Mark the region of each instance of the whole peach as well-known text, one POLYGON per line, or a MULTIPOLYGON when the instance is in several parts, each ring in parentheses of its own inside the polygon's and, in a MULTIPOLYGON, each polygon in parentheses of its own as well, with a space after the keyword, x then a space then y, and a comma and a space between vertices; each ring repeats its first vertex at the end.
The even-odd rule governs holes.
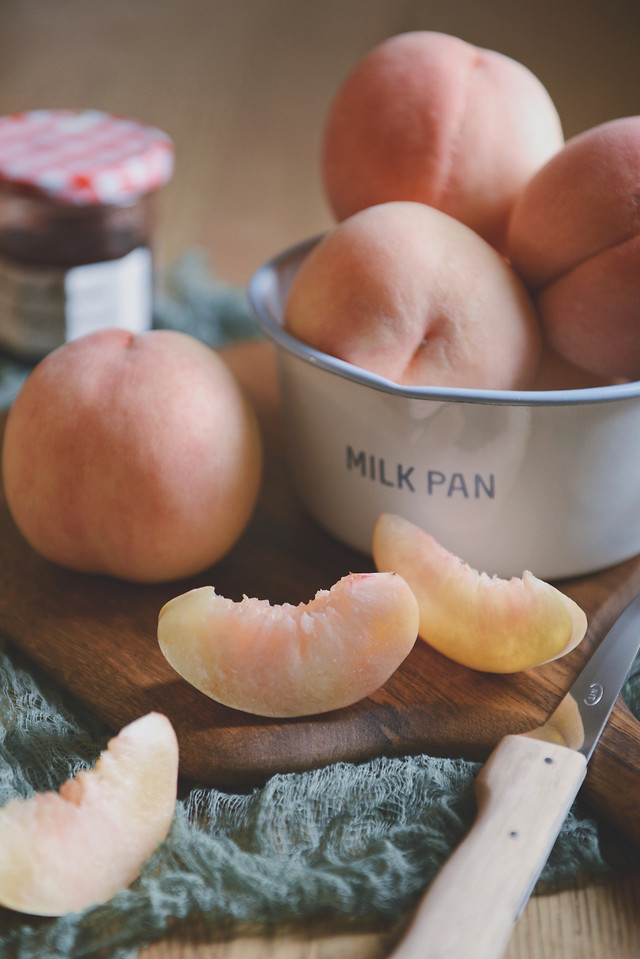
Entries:
POLYGON ((61 346, 42 360, 27 378, 9 411, 3 445, 2 470, 8 507, 19 530, 38 553, 59 564, 80 571, 105 574, 129 580, 149 582, 181 578, 204 569, 226 553, 244 530, 255 504, 261 477, 262 445, 254 415, 230 371, 214 351, 185 333, 155 330, 137 336, 122 330, 102 330, 61 346))
POLYGON ((540 365, 537 375, 531 387, 532 390, 545 391, 601 388, 619 382, 619 378, 602 376, 588 371, 581 367, 577 366, 553 350, 547 343, 543 342, 543 348, 540 365))
POLYGON ((365 207, 394 200, 409 200, 427 203, 461 220, 503 252, 509 215, 516 196, 537 169, 564 144, 563 132, 556 108, 541 81, 522 64, 499 53, 477 47, 453 36, 425 30, 392 36, 373 49, 344 80, 329 108, 322 141, 322 173, 328 201, 339 221, 365 207))
POLYGON ((545 335, 553 349, 576 365, 603 377, 640 377, 640 115, 609 121, 575 136, 532 178, 515 205, 509 230, 509 255, 513 264, 535 295, 545 335))
POLYGON ((530 297, 509 264, 475 232, 441 211, 419 203, 397 201, 368 208, 337 224, 307 255, 291 283, 285 310, 285 326, 292 335, 319 350, 401 384, 497 389, 528 388, 537 372, 541 349, 539 325, 530 297))

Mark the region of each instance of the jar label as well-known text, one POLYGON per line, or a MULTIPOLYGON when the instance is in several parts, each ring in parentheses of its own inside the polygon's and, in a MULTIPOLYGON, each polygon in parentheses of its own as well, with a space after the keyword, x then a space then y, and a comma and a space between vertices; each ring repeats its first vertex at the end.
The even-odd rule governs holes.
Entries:
POLYGON ((66 342, 102 328, 117 327, 141 334, 152 326, 152 261, 150 248, 140 247, 119 259, 73 267, 67 270, 43 267, 25 266, 0 257, 0 346, 26 357, 37 359, 66 342))

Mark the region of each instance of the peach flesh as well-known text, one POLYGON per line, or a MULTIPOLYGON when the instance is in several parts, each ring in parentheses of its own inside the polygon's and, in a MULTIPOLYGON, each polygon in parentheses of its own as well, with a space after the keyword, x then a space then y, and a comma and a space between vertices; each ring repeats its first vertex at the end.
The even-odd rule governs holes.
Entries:
POLYGON ((514 271, 493 248, 467 227, 443 213, 420 203, 398 202, 367 208, 334 227, 306 257, 292 281, 285 309, 285 327, 294 336, 312 347, 401 384, 496 389, 530 388, 537 372, 541 350, 539 323, 530 297, 514 271))
POLYGON ((328 111, 322 142, 322 173, 327 197, 339 221, 366 207, 394 200, 410 200, 430 204, 465 223, 504 253, 508 220, 515 198, 531 177, 565 142, 558 113, 544 85, 525 66, 497 52, 476 47, 460 39, 437 32, 417 31, 391 37, 374 48, 345 78, 328 111))
POLYGON ((584 638, 587 625, 586 617, 580 607, 556 588, 525 571, 522 578, 502 579, 476 571, 452 554, 421 528, 397 515, 382 514, 375 525, 372 541, 373 558, 378 570, 394 570, 405 578, 417 597, 420 610, 420 637, 448 658, 479 671, 509 673, 531 668, 566 654, 584 638))
POLYGON ((11 799, 0 811, 0 903, 5 907, 34 915, 53 916, 79 911, 106 901, 136 878, 144 861, 167 835, 174 813, 177 792, 178 746, 171 722, 162 714, 150 713, 124 727, 110 742, 92 769, 82 771, 62 785, 59 791, 36 794, 28 799, 11 799))
POLYGON ((4 439, 2 468, 8 507, 17 526, 33 548, 45 558, 72 569, 146 582, 184 578, 213 564, 233 546, 251 516, 260 485, 262 462, 261 440, 254 412, 224 362, 208 347, 186 334, 155 330, 137 337, 121 330, 105 330, 64 345, 45 358, 28 377, 9 412, 4 439))
POLYGON ((245 597, 239 604, 215 593, 214 587, 201 587, 175 597, 160 610, 158 625, 158 643, 166 659, 185 680, 219 703, 247 712, 271 717, 295 717, 325 712, 351 705, 376 691, 404 660, 417 640, 418 610, 415 597, 402 578, 393 574, 351 574, 338 581, 329 591, 321 589, 308 604, 272 606, 267 601, 245 597))

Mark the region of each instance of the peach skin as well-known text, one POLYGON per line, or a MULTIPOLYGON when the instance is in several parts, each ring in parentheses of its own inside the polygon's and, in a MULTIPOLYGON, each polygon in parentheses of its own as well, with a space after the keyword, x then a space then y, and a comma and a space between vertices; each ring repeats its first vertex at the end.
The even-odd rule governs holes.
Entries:
POLYGON ((529 388, 537 372, 541 352, 539 323, 531 300, 519 278, 499 254, 477 234, 452 217, 424 204, 399 201, 367 208, 335 226, 306 257, 293 280, 286 303, 285 326, 291 334, 312 347, 400 384, 473 388, 508 389, 529 388))
POLYGON ((330 104, 322 139, 321 169, 327 198, 338 221, 365 207, 394 200, 411 200, 429 204, 464 222, 504 253, 508 220, 514 200, 531 177, 565 142, 558 113, 544 85, 524 65, 497 52, 481 49, 455 37, 436 32, 418 31, 391 37, 373 49, 347 76, 330 104))
POLYGON ((31 546, 48 560, 81 572, 105 574, 132 581, 153 582, 187 577, 211 565, 233 547, 251 517, 261 483, 262 445, 255 414, 225 363, 213 350, 187 334, 158 329, 136 336, 118 328, 93 333, 57 348, 36 366, 23 385, 10 410, 4 435, 2 467, 7 503, 15 523, 31 546))
POLYGON ((604 378, 640 378, 640 115, 609 121, 573 137, 532 179, 516 202, 509 230, 509 255, 514 267, 534 294, 545 336, 551 347, 572 363, 604 378))

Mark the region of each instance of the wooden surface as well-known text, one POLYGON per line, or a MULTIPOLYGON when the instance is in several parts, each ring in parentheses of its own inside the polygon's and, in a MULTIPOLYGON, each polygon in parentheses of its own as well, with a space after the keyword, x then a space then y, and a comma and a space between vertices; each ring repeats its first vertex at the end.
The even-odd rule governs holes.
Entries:
MULTIPOLYGON (((560 110, 568 136, 603 120, 638 112, 640 6, 624 0, 510 0, 489 0, 482 4, 451 0, 446 5, 409 0, 325 0, 319 5, 294 0, 180 0, 116 0, 92 5, 83 0, 9 0, 0 6, 0 113, 46 106, 91 106, 132 114, 166 129, 176 140, 178 161, 175 179, 165 192, 157 251, 160 266, 196 242, 206 248, 222 279, 244 285, 254 269, 276 252, 327 227, 330 222, 319 185, 317 150, 323 114, 338 83, 358 58, 383 37, 412 28, 440 29, 499 50, 525 62, 546 84, 560 110)), ((592 958, 623 959, 640 955, 639 877, 633 876, 554 896, 533 898, 519 923, 507 954, 510 959, 592 958)), ((399 929, 319 923, 273 929, 212 929, 196 919, 176 928, 163 941, 143 951, 144 959, 286 957, 381 957, 388 954, 399 929)), ((308 550, 310 527, 301 515, 286 535, 280 535, 277 517, 287 507, 285 493, 272 499, 272 513, 259 513, 252 534, 271 537, 269 597, 273 602, 305 600, 304 590, 330 584, 345 570, 346 552, 325 537, 320 570, 308 550)), ((263 592, 264 564, 240 544, 217 571, 227 591, 263 592)), ((602 629, 622 597, 616 591, 636 588, 634 562, 588 585, 590 602, 600 611, 592 628, 602 629)), ((63 574, 57 582, 67 600, 63 623, 73 630, 96 617, 96 593, 89 588, 81 597, 63 574)), ((137 624, 149 635, 151 602, 137 624)), ((130 627, 130 605, 111 612, 130 627)))
MULTIPOLYGON (((233 710, 207 698, 175 673, 161 654, 156 638, 157 615, 164 602, 195 586, 212 584, 218 593, 239 601, 244 593, 274 602, 304 602, 348 573, 373 570, 371 559, 341 546, 309 520, 292 494, 282 452, 272 348, 268 343, 248 343, 226 349, 225 357, 258 410, 265 444, 265 473, 256 515, 228 557, 196 578, 149 587, 64 570, 40 558, 24 541, 11 520, 3 496, 0 501, 0 626, 5 636, 116 730, 150 709, 168 714, 179 738, 181 775, 188 780, 230 788, 259 785, 274 773, 304 770, 338 760, 361 761, 380 755, 416 753, 484 759, 504 735, 526 731, 542 723, 566 691, 579 668, 620 610, 640 587, 640 560, 634 559, 598 574, 561 585, 586 610, 590 624, 587 638, 568 656, 539 668, 506 676, 480 673, 455 664, 420 641, 386 684, 370 697, 350 707, 320 715, 286 720, 268 719, 233 710)), ((590 765, 582 795, 640 847, 640 725, 620 699, 590 765)))

